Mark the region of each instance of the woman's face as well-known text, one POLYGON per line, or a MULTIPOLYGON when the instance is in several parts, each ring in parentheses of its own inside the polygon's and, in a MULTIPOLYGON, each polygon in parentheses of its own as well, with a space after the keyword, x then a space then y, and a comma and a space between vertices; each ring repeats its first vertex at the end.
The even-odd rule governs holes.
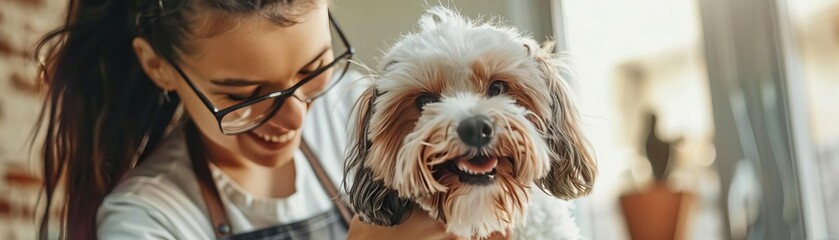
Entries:
MULTIPOLYGON (((193 49, 195 53, 183 54, 179 65, 196 86, 217 108, 222 109, 240 102, 245 98, 287 89, 305 77, 311 72, 331 62, 334 58, 331 48, 332 44, 328 14, 325 4, 320 5, 296 19, 300 23, 284 27, 262 18, 250 20, 228 31, 208 37, 198 37, 186 41, 193 49)), ((186 111, 203 134, 209 146, 208 152, 215 158, 229 158, 233 160, 245 160, 267 167, 278 167, 291 159, 301 140, 300 131, 308 108, 306 104, 293 97, 288 98, 278 112, 264 124, 251 131, 235 135, 223 135, 215 118, 185 81, 180 78, 174 89, 182 100, 186 111)), ((327 71, 305 84, 319 85, 329 81, 332 71, 327 71)))

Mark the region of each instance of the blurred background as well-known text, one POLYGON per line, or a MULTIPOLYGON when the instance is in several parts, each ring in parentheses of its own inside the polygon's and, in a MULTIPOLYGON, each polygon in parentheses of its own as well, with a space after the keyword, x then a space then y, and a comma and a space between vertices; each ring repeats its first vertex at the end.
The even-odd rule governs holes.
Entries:
MULTIPOLYGON (((584 129, 595 150, 600 173, 592 195, 575 201, 575 217, 588 239, 839 239, 839 150, 839 0, 597 0, 452 0, 442 3, 474 18, 500 17, 539 40, 557 39, 560 53, 570 56, 575 73, 569 75, 583 117, 584 129)), ((30 157, 29 139, 41 106, 40 96, 34 85, 36 63, 29 56, 33 43, 62 19, 66 0, 4 0, 0 2, 0 192, 0 239, 34 239, 35 231, 34 207, 40 188, 37 154, 30 157)), ((415 22, 426 7, 441 4, 423 1, 336 0, 332 11, 359 52, 357 59, 370 66, 377 65, 377 57, 401 35, 416 29, 415 22)))

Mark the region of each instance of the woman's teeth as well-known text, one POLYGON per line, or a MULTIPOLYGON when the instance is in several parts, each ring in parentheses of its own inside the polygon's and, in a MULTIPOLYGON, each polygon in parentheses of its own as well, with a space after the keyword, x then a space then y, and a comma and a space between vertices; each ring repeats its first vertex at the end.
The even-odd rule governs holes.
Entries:
POLYGON ((285 143, 292 139, 296 136, 297 130, 292 130, 280 135, 270 135, 259 133, 254 133, 259 137, 263 139, 263 140, 267 142, 280 143, 285 143))

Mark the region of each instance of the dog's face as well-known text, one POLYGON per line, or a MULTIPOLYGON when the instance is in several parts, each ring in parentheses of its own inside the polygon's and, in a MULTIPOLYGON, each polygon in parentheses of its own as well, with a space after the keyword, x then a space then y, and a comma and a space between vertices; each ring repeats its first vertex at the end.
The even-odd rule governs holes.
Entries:
POLYGON ((447 225, 447 230, 458 235, 484 237, 495 231, 503 231, 521 220, 529 202, 529 187, 537 186, 557 197, 568 199, 589 193, 595 177, 595 167, 584 139, 577 127, 575 110, 567 93, 568 89, 559 76, 560 71, 557 59, 531 39, 523 37, 516 30, 486 24, 478 25, 446 9, 434 8, 420 19, 421 31, 404 37, 383 57, 380 76, 374 80, 357 105, 357 131, 347 169, 354 174, 353 185, 349 192, 351 202, 364 221, 382 225, 393 225, 401 222, 412 205, 416 204, 447 225))

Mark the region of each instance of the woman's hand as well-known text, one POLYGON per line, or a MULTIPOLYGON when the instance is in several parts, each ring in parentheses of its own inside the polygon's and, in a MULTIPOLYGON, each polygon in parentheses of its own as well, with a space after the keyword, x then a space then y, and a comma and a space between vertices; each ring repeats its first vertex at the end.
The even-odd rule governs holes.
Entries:
MULTIPOLYGON (((350 226, 347 239, 351 240, 362 239, 366 240, 391 239, 409 240, 418 239, 445 240, 467 240, 456 236, 456 235, 446 232, 445 226, 440 222, 431 218, 427 212, 418 207, 414 207, 408 219, 401 224, 389 227, 379 226, 362 222, 358 216, 354 217, 350 226)), ((512 239, 509 229, 505 235, 497 232, 486 238, 490 240, 512 239)))
POLYGON ((379 226, 362 222, 358 216, 354 217, 349 227, 348 238, 350 240, 362 239, 366 240, 389 239, 387 240, 396 239, 404 240, 415 239, 450 240, 459 239, 454 235, 446 232, 444 225, 438 221, 431 218, 427 212, 418 207, 414 207, 408 218, 401 224, 389 227, 379 226))
MULTIPOLYGON (((500 232, 495 232, 489 236, 486 240, 509 240, 513 239, 512 237, 512 233, 511 229, 507 229, 506 231, 507 232, 503 234, 500 232)), ((478 238, 474 238, 472 239, 476 239, 478 238)))

